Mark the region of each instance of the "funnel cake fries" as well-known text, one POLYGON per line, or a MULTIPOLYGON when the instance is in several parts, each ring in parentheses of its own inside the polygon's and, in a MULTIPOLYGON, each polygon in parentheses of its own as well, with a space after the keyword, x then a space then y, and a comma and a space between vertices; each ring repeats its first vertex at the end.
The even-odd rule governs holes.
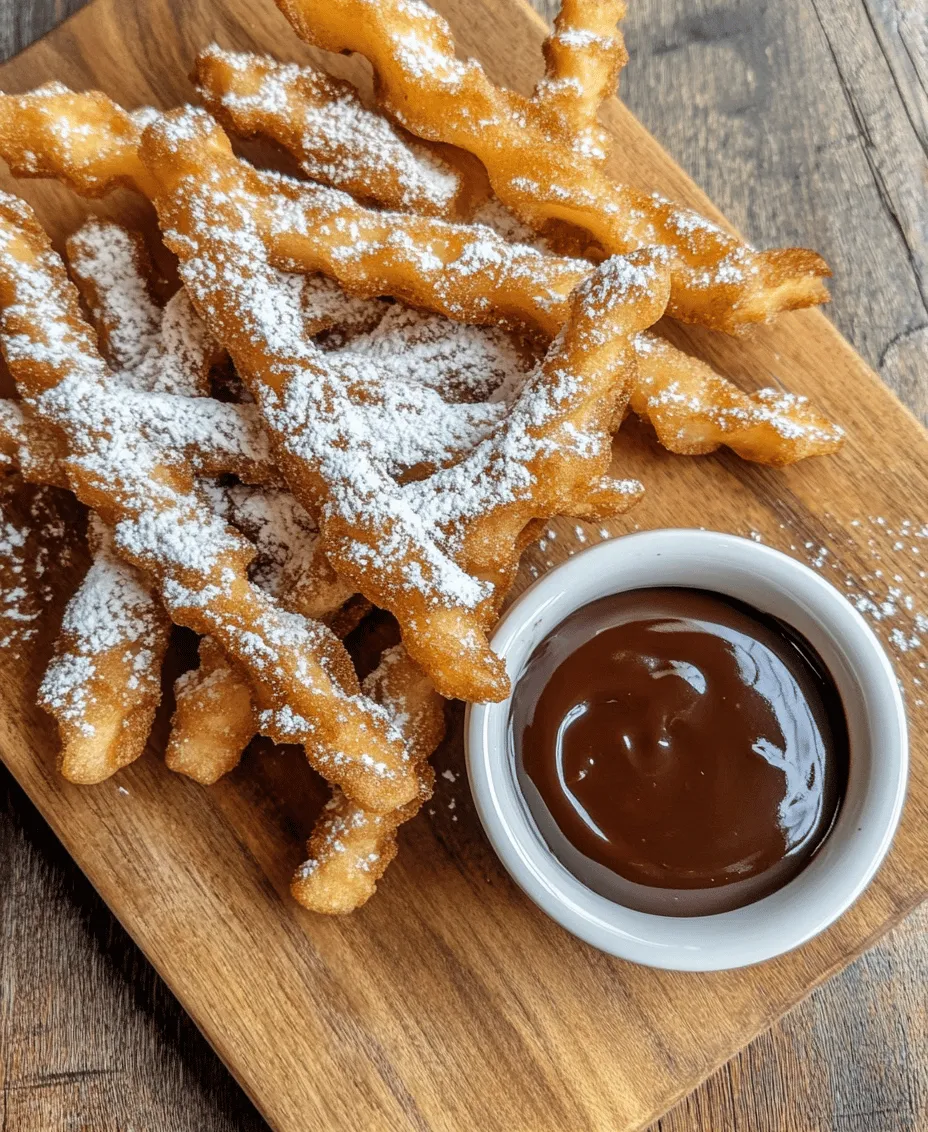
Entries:
MULTIPOLYGON (((57 718, 62 738, 60 765, 65 778, 82 783, 99 782, 137 758, 143 751, 160 697, 160 670, 168 640, 169 621, 160 603, 149 594, 138 570, 114 555, 109 534, 93 514, 89 534, 95 561, 65 613, 63 631, 40 692, 41 703, 57 718)), ((67 247, 70 268, 87 303, 115 385, 144 392, 164 387, 194 396, 205 391, 210 361, 217 354, 183 292, 176 293, 161 310, 149 295, 150 263, 141 237, 115 224, 91 220, 69 239, 67 247)), ((67 485, 59 443, 25 405, 1 401, 0 434, 12 462, 26 468, 31 477, 67 485)), ((350 596, 318 554, 314 574, 340 602, 350 596)), ((252 500, 250 511, 255 512, 264 490, 276 499, 283 492, 239 486, 222 495, 236 493, 252 500)), ((354 313, 353 305, 342 303, 342 313, 354 313)), ((254 419, 253 407, 241 411, 254 419)), ((195 416, 202 404, 188 407, 195 416)), ((308 563, 304 587, 310 586, 308 563)), ((295 574, 284 580, 296 584, 295 574)), ((233 711, 232 700, 223 709, 233 711)))
POLYGON ((617 26, 626 14, 626 0, 563 0, 553 28, 542 47, 546 65, 545 76, 537 83, 532 102, 557 118, 559 125, 573 138, 573 147, 593 159, 605 160, 610 148, 609 134, 597 123, 599 105, 615 92, 620 71, 628 61, 623 39, 617 26))
POLYGON ((414 800, 388 814, 375 814, 362 810, 337 788, 317 822, 308 845, 309 859, 298 871, 290 890, 297 901, 311 910, 328 913, 350 913, 373 896, 377 883, 397 853, 396 834, 400 825, 415 816, 422 804, 431 797, 435 775, 426 762, 443 737, 445 728, 443 703, 428 680, 400 645, 383 653, 379 666, 363 681, 363 692, 382 704, 407 738, 408 750, 419 774, 419 793, 414 800))
MULTIPOLYGON (((592 269, 584 261, 542 255, 535 249, 509 244, 485 229, 363 209, 349 197, 259 173, 240 161, 234 171, 257 198, 255 208, 271 238, 274 265, 324 271, 348 289, 370 295, 393 294, 460 320, 520 325, 549 338, 557 332, 566 314, 566 295, 592 269)), ((133 153, 130 161, 123 138, 133 119, 111 103, 112 126, 101 123, 104 95, 79 95, 57 85, 20 96, 0 96, 0 152, 16 172, 56 177, 79 190, 89 184, 96 195, 117 184, 134 183, 142 192, 155 193, 155 186, 133 153), (101 165, 94 166, 85 146, 80 147, 80 163, 70 164, 69 132, 84 132, 85 116, 103 133, 112 128, 117 137, 100 136, 101 165), (123 164, 114 163, 114 152, 123 156, 123 164)), ((667 389, 684 372, 690 396, 697 392, 701 412, 712 412, 714 388, 723 394, 715 431, 737 454, 781 466, 804 456, 829 454, 841 446, 842 432, 797 398, 784 398, 771 414, 771 393, 744 394, 704 366, 671 347, 650 350, 651 333, 636 337, 639 369, 654 388, 667 389), (771 446, 761 451, 756 445, 757 425, 762 424, 771 446), (694 389, 700 374, 706 377, 708 389, 694 389)), ((206 170, 217 160, 227 166, 235 160, 219 130, 201 132, 200 152, 187 155, 194 169, 206 170)), ((665 430, 661 439, 673 451, 690 452, 686 444, 675 445, 676 429, 665 430)))
MULTIPOLYGON (((384 707, 397 730, 402 735, 417 778, 417 794, 411 801, 387 813, 372 813, 354 802, 338 787, 317 821, 308 846, 309 858, 294 881, 293 895, 305 908, 326 913, 348 913, 363 904, 374 892, 378 880, 396 854, 396 832, 400 824, 413 817, 432 792, 433 775, 426 761, 444 734, 444 702, 400 645, 383 653, 378 668, 362 683, 363 694, 384 707)), ((207 636, 200 641, 200 668, 181 677, 175 685, 177 704, 166 758, 167 766, 209 786, 235 767, 259 725, 259 717, 246 673, 207 636)), ((238 487, 214 490, 225 495, 228 514, 257 542, 258 554, 253 576, 274 595, 298 609, 301 580, 320 556, 318 532, 289 494, 238 487)), ((333 598, 345 598, 345 585, 333 598)), ((354 627, 349 619, 342 628, 354 627)))
MULTIPOLYGON (((170 621, 162 605, 151 593, 141 573, 115 553, 110 532, 93 513, 87 529, 93 564, 65 611, 61 633, 40 690, 40 703, 56 718, 62 742, 58 765, 65 779, 84 784, 100 782, 142 755, 161 696, 161 669, 170 637, 170 621)), ((68 265, 90 313, 102 354, 109 365, 112 385, 144 393, 162 390, 180 396, 198 396, 208 391, 209 370, 219 353, 183 293, 178 291, 162 310, 153 300, 148 287, 154 273, 142 237, 108 221, 88 220, 67 242, 68 265)), ((68 481, 63 465, 59 478, 68 481)), ((29 444, 20 446, 24 459, 29 444)))
POLYGON ((611 458, 611 432, 621 418, 634 365, 630 337, 662 314, 666 273, 647 253, 632 261, 612 260, 582 283, 571 303, 573 313, 547 358, 528 379, 505 419, 456 466, 400 488, 391 477, 391 454, 384 449, 377 406, 370 404, 356 363, 344 365, 306 341, 292 280, 275 269, 255 219, 261 214, 239 162, 214 158, 209 182, 201 183, 186 172, 204 129, 215 132, 200 114, 181 113, 155 123, 143 139, 144 160, 155 176, 167 181, 156 202, 166 241, 179 256, 181 277, 210 330, 224 342, 277 440, 289 484, 304 505, 320 511, 324 551, 336 570, 371 600, 397 614, 409 653, 426 669, 442 694, 470 699, 501 698, 509 688, 503 667, 484 636, 514 576, 522 534, 530 522, 557 514, 613 514, 629 505, 641 489, 605 478, 611 458))
POLYGON ((237 766, 246 748, 258 730, 258 710, 254 704, 252 686, 244 669, 227 655, 213 637, 203 636, 199 644, 199 667, 182 674, 174 683, 176 701, 165 758, 166 765, 172 771, 183 774, 204 786, 212 785, 237 766))
MULTIPOLYGON (((281 206, 279 220, 269 221, 296 262, 307 268, 318 267, 337 278, 345 287, 395 294, 455 318, 522 323, 542 334, 555 334, 566 313, 566 294, 591 268, 582 261, 538 254, 535 249, 507 244, 481 227, 449 226, 442 230, 412 217, 392 216, 392 235, 377 214, 364 213, 345 198, 339 198, 320 216, 313 186, 306 186, 299 205, 306 208, 305 220, 281 206), (493 288, 494 306, 488 310, 480 295, 473 295, 473 276, 482 275, 487 289, 493 288), (402 258, 420 240, 433 255, 402 258), (354 249, 341 237, 343 232, 356 232, 360 243, 354 249), (300 232, 314 231, 315 241, 310 250, 300 232), (375 268, 377 252, 388 269, 375 268), (455 286, 452 300, 448 280, 449 274, 455 286)), ((803 399, 769 389, 747 395, 707 366, 647 331, 637 336, 635 342, 642 392, 633 398, 633 406, 657 423, 672 405, 674 425, 657 430, 660 441, 672 452, 702 455, 723 443, 744 458, 781 466, 802 458, 836 451, 844 435, 803 399), (689 404, 699 416, 692 430, 686 429, 683 414, 689 404), (697 432, 701 443, 691 444, 692 433, 697 432)), ((239 171, 252 192, 266 198, 274 196, 274 187, 239 162, 239 171)), ((205 167, 219 156, 216 150, 197 159, 205 167)), ((277 261, 289 267, 286 253, 277 261)))
POLYGON ((806 398, 769 388, 748 395, 715 373, 707 364, 678 350, 658 335, 643 332, 636 340, 638 379, 631 390, 630 407, 641 418, 650 422, 661 444, 670 451, 686 455, 703 455, 726 445, 744 459, 777 466, 836 451, 843 442, 843 431, 815 409, 806 398))
POLYGON ((419 787, 401 740, 382 709, 362 696, 347 654, 334 636, 322 625, 288 613, 248 580, 249 543, 215 516, 194 484, 189 463, 177 450, 159 447, 137 417, 137 406, 127 412, 124 398, 106 390, 107 369, 80 314, 76 295, 30 208, 5 193, 0 200, 0 299, 4 306, 2 328, 7 361, 24 399, 42 419, 60 428, 68 448, 67 470, 75 493, 112 527, 119 552, 156 582, 162 600, 175 621, 212 636, 245 668, 262 702, 262 728, 287 741, 302 742, 315 766, 367 808, 382 812, 414 798, 419 787))
MULTIPOLYGON (((293 895, 305 908, 326 913, 347 913, 362 905, 374 892, 376 883, 396 854, 397 827, 414 816, 432 793, 433 775, 426 762, 444 734, 444 712, 442 698, 400 645, 383 653, 379 666, 363 681, 362 692, 385 709, 402 735, 417 776, 418 792, 412 801, 385 814, 364 810, 337 788, 318 820, 308 846, 309 858, 294 881, 293 895)), ((207 636, 200 641, 200 668, 184 675, 175 684, 177 703, 166 760, 168 767, 209 786, 237 765, 260 721, 246 673, 207 636)), ((217 501, 218 508, 255 540, 258 550, 252 577, 292 609, 299 610, 307 576, 317 572, 313 564, 320 558, 318 530, 288 493, 237 486, 213 491, 225 496, 225 508, 217 501)), ((349 595, 343 582, 341 591, 330 594, 334 604, 349 595)), ((354 622, 336 614, 346 633, 354 622)))
POLYGON ((148 286, 154 274, 143 238, 115 223, 91 219, 69 238, 66 249, 68 267, 89 310, 101 350, 111 368, 118 373, 120 385, 142 391, 192 397, 208 396, 210 371, 223 355, 221 350, 207 335, 182 288, 161 307, 153 299, 148 286))
POLYGON ((5 159, 16 176, 58 176, 78 194, 96 199, 121 186, 149 195, 153 186, 138 157, 138 147, 141 131, 157 112, 147 107, 130 114, 99 91, 76 94, 60 82, 50 82, 24 95, 0 94, 0 135, 5 159), (29 138, 42 138, 42 150, 32 150, 29 138))
MULTIPOLYGON (((405 741, 419 786, 414 800, 388 813, 373 813, 355 804, 338 787, 317 821, 308 846, 309 858, 294 881, 293 895, 305 908, 326 913, 347 913, 360 906, 373 894, 376 884, 395 855, 397 827, 414 816, 432 793, 433 775, 426 761, 444 734, 444 705, 433 686, 400 645, 383 653, 378 667, 363 681, 362 692, 385 709, 405 741)), ((180 676, 175 686, 177 702, 166 758, 168 767, 209 786, 236 766, 260 721, 246 673, 207 636, 200 642, 200 668, 180 676)), ((282 601, 300 592, 300 585, 290 586, 319 555, 317 530, 288 494, 235 487, 225 490, 228 515, 257 542, 258 556, 253 576, 282 601)))
MULTIPOLYGON (((210 486, 209 493, 215 513, 229 520, 255 542, 257 554, 249 569, 252 580, 292 611, 331 622, 338 617, 340 636, 351 630, 366 610, 354 606, 354 616, 338 615, 354 592, 338 578, 322 554, 318 530, 307 514, 287 492, 236 485, 229 487, 210 486)), ((202 637, 199 647, 200 667, 182 674, 175 683, 176 706, 166 756, 167 767, 209 786, 237 765, 242 754, 259 728, 259 713, 247 674, 211 637, 202 637)))
POLYGON ((600 144, 606 135, 586 125, 574 132, 577 119, 589 122, 589 101, 601 92, 607 59, 616 70, 624 55, 621 39, 614 33, 604 42, 595 67, 591 41, 602 40, 603 9, 617 19, 624 5, 600 0, 575 0, 565 9, 547 48, 548 74, 531 99, 493 85, 477 61, 459 61, 447 22, 418 0, 276 0, 298 34, 312 45, 334 52, 359 52, 373 64, 379 105, 400 124, 423 139, 457 146, 481 159, 497 197, 524 222, 540 232, 551 222, 566 222, 588 232, 608 255, 654 245, 667 247, 673 276, 669 315, 733 333, 745 324, 767 321, 781 311, 826 302, 829 296, 821 280, 829 269, 816 253, 800 248, 758 252, 708 220, 661 197, 612 181, 601 168, 600 144), (569 112, 571 86, 577 95, 569 112))
MULTIPOLYGON (((60 638, 39 693, 40 702, 57 719, 62 742, 59 763, 63 776, 83 784, 98 783, 138 758, 143 751, 161 695, 160 670, 168 642, 170 622, 161 605, 150 594, 139 572, 114 554, 110 534, 94 515, 88 533, 94 562, 66 610, 60 638)), ((144 392, 162 387, 194 395, 203 390, 216 351, 185 297, 176 295, 161 311, 146 290, 151 267, 141 238, 112 223, 91 220, 67 242, 69 262, 92 316, 98 339, 109 364, 112 385, 144 392)), ((60 485, 69 484, 59 433, 25 404, 0 401, 0 424, 7 453, 29 478, 60 485)), ((266 443, 256 432, 253 409, 244 411, 251 422, 244 450, 259 450, 268 475, 266 443)), ((195 422, 202 403, 192 408, 194 428, 189 441, 205 430, 195 422)), ((169 431, 169 440, 181 438, 176 428, 169 431)), ((177 419, 177 410, 161 416, 177 419)))
POLYGON ((425 144, 408 140, 383 116, 366 108, 352 85, 314 68, 280 64, 269 57, 228 52, 213 47, 198 55, 195 77, 209 109, 222 122, 234 116, 237 131, 244 136, 266 135, 293 154, 308 177, 345 191, 362 200, 371 200, 392 209, 450 218, 458 216, 465 187, 462 176, 425 144))
POLYGON ((60 772, 70 781, 82 784, 99 783, 139 757, 145 748, 161 695, 160 673, 170 634, 170 621, 161 604, 151 594, 140 572, 114 555, 110 533, 95 515, 91 515, 88 537, 94 559, 89 571, 66 609, 55 653, 40 687, 39 701, 56 719, 61 737, 60 772))

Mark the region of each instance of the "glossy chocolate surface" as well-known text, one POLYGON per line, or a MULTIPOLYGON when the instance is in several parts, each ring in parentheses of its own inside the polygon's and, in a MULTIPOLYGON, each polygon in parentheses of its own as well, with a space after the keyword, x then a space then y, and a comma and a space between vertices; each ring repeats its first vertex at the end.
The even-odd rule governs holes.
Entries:
POLYGON ((782 887, 804 868, 833 825, 847 782, 848 742, 844 710, 832 678, 808 642, 776 620, 719 595, 689 589, 657 588, 608 596, 573 613, 537 648, 516 686, 510 720, 511 747, 521 788, 541 835, 561 862, 589 887, 622 904, 645 911, 682 916, 715 913, 748 904, 782 887))

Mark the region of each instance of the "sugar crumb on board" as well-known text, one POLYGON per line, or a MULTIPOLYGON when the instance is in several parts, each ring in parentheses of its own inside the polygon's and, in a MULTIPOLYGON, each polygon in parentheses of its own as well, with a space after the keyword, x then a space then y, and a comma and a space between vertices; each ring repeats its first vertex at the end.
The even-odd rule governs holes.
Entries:
MULTIPOLYGON (((795 536, 800 533, 782 521, 778 526, 783 535, 771 544, 793 537, 783 549, 826 577, 870 624, 893 659, 907 662, 906 669, 910 672, 912 661, 922 670, 928 669, 924 656, 928 656, 928 584, 916 586, 914 592, 901 570, 904 565, 911 580, 913 563, 919 582, 925 582, 928 574, 919 563, 921 558, 928 558, 928 523, 912 519, 891 520, 882 515, 868 515, 841 522, 827 512, 822 518, 835 529, 827 531, 828 547, 818 540, 795 536)), ((902 691, 910 695, 913 706, 924 707, 927 675, 899 681, 902 691)), ((746 535, 756 542, 767 542, 760 531, 750 529, 746 535)))

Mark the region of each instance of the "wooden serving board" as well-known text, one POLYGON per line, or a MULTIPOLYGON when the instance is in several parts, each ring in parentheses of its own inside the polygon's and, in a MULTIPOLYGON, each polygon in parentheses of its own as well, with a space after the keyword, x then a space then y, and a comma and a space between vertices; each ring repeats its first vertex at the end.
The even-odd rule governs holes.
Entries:
MULTIPOLYGON (((781 378, 847 426, 849 441, 841 456, 778 472, 741 463, 729 455, 687 460, 660 452, 641 427, 624 427, 616 453, 623 470, 646 481, 647 499, 614 533, 637 527, 703 526, 755 536, 818 562, 840 586, 894 601, 900 612, 879 624, 906 630, 898 670, 908 693, 913 735, 912 787, 896 846, 869 891, 837 925, 798 952, 755 969, 707 976, 657 972, 611 959, 574 940, 533 907, 507 878, 482 834, 463 777, 460 708, 451 707, 449 739, 436 757, 439 785, 432 805, 403 831, 401 853, 371 904, 350 918, 333 920, 304 913, 288 897, 287 886, 324 793, 299 753, 255 749, 237 772, 210 791, 166 772, 154 751, 108 784, 77 788, 56 777, 54 728, 34 704, 47 644, 25 662, 0 668, 0 750, 5 761, 86 873, 272 1124, 279 1130, 604 1130, 620 1132, 647 1124, 819 983, 833 974, 915 906, 928 891, 928 741, 918 682, 926 654, 903 619, 928 601, 915 532, 928 518, 927 435, 819 313, 789 315, 744 342, 683 330, 680 339, 749 388, 781 378)), ((20 91, 54 78, 77 88, 99 87, 129 107, 150 102, 167 107, 192 96, 186 77, 196 51, 214 39, 226 46, 257 47, 292 61, 309 57, 268 0, 97 0, 81 13, 0 70, 0 88, 20 91)), ((466 51, 481 58, 495 78, 527 91, 540 70, 541 23, 519 0, 438 0, 466 51)), ((604 115, 617 137, 614 165, 622 177, 688 201, 714 215, 712 206, 627 111, 613 102, 604 115)), ((58 239, 72 229, 88 207, 56 187, 34 182, 14 186, 33 203, 58 239)), ((601 531, 558 522, 556 535, 527 554, 520 584, 601 531)), ((148 209, 125 194, 94 208, 143 221, 148 209)), ((360 63, 332 60, 340 73, 363 74, 360 63)))

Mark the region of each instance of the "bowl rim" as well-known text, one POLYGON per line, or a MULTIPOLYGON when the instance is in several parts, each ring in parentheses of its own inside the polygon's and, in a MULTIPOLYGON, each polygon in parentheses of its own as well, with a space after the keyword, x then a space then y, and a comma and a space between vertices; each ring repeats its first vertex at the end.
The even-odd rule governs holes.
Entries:
POLYGON ((740 536, 700 529, 666 528, 621 535, 595 544, 548 571, 520 596, 501 619, 490 642, 505 662, 513 685, 536 645, 572 612, 601 596, 651 585, 688 585, 740 598, 784 618, 810 639, 830 668, 845 702, 852 748, 848 790, 832 831, 810 863, 787 885, 753 904, 709 916, 671 917, 640 912, 623 907, 586 887, 557 860, 542 840, 518 787, 506 737, 511 695, 499 703, 469 704, 465 723, 466 764, 475 804, 486 834, 508 872, 528 896, 563 927, 599 950, 637 963, 666 969, 700 971, 731 969, 768 960, 806 943, 840 917, 867 887, 888 852, 902 813, 908 775, 908 748, 905 706, 894 670, 879 640, 848 599, 819 573, 779 550, 740 536), (620 580, 639 573, 643 579, 631 585, 620 580), (706 572, 718 585, 698 581, 706 572), (692 575, 692 582, 666 580, 692 575), (749 585, 757 596, 744 596, 749 585))

